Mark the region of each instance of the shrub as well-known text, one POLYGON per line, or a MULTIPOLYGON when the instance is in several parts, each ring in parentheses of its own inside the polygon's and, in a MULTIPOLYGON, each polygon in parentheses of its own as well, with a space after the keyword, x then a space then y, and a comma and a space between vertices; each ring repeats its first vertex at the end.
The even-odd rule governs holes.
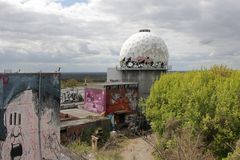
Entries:
POLYGON ((61 88, 65 88, 70 87, 70 88, 79 86, 80 85, 79 81, 78 81, 75 79, 71 79, 67 80, 63 80, 61 83, 61 88))
POLYGON ((236 143, 236 147, 233 153, 230 153, 226 159, 223 160, 239 160, 240 158, 240 138, 236 143))
POLYGON ((89 146, 90 145, 84 142, 82 142, 78 139, 68 144, 67 147, 72 151, 77 154, 81 154, 80 155, 85 153, 89 153, 91 151, 91 147, 89 146))
POLYGON ((212 154, 205 151, 204 150, 204 145, 202 141, 202 136, 199 134, 194 136, 192 133, 193 130, 190 128, 185 128, 181 129, 171 130, 174 132, 171 134, 171 138, 167 137, 162 137, 160 138, 160 142, 158 148, 158 154, 160 154, 161 155, 157 155, 160 159, 169 160, 214 160, 214 158, 212 154))
POLYGON ((239 137, 240 129, 240 72, 229 69, 225 66, 221 65, 222 66, 214 66, 209 70, 194 71, 183 73, 175 73, 162 75, 160 79, 154 83, 151 89, 151 92, 144 105, 146 106, 146 117, 151 121, 151 125, 154 130, 162 136, 167 132, 166 126, 168 121, 173 119, 178 122, 178 127, 182 128, 192 126, 194 130, 193 134, 201 134, 203 137, 203 141, 206 149, 211 151, 219 158, 226 157, 231 150, 231 147, 239 137))

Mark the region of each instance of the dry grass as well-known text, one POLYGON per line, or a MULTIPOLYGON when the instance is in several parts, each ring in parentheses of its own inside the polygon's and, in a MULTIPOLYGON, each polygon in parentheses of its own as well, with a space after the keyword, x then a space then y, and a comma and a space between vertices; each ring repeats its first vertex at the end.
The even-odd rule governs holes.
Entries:
POLYGON ((176 132, 172 135, 171 139, 161 138, 159 147, 158 148, 158 155, 157 157, 164 160, 215 160, 214 156, 210 153, 206 152, 204 149, 204 145, 202 142, 202 138, 200 134, 196 136, 192 136, 192 133, 191 129, 183 129, 183 130, 176 132))

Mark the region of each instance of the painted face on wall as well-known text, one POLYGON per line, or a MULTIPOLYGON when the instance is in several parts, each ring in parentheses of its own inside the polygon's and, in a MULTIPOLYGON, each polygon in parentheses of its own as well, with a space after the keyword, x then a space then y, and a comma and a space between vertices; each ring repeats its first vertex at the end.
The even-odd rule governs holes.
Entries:
POLYGON ((20 160, 23 154, 23 139, 21 131, 21 127, 16 125, 16 127, 15 125, 10 136, 11 146, 10 151, 11 159, 14 160, 20 160))
MULTIPOLYGON (((2 160, 41 160, 39 152, 40 148, 39 141, 39 136, 41 138, 42 158, 49 159, 57 159, 56 156, 59 155, 59 141, 58 128, 51 125, 55 125, 56 120, 52 117, 53 109, 47 109, 41 117, 40 125, 41 127, 41 134, 39 135, 38 122, 37 116, 35 112, 35 104, 33 101, 34 94, 30 91, 25 91, 18 96, 18 97, 14 99, 8 104, 7 109, 5 113, 5 125, 7 128, 7 137, 3 144, 2 151, 2 160)), ((47 101, 46 104, 50 104, 47 101)))
POLYGON ((8 160, 17 160, 22 159, 20 160, 33 159, 38 159, 37 149, 38 147, 38 143, 36 135, 37 131, 37 118, 35 113, 33 99, 33 95, 31 90, 28 90, 21 93, 13 99, 11 101, 7 106, 6 108, 5 117, 5 125, 7 129, 7 137, 5 141, 4 142, 2 149, 2 158, 8 160))
POLYGON ((16 74, 2 75, 0 74, 0 120, 1 120, 0 127, 0 160, 28 160, 59 159, 56 155, 60 155, 58 147, 60 135, 59 122, 60 96, 59 75, 56 76, 52 74, 16 74), (2 77, 8 77, 8 79, 1 78, 2 77))

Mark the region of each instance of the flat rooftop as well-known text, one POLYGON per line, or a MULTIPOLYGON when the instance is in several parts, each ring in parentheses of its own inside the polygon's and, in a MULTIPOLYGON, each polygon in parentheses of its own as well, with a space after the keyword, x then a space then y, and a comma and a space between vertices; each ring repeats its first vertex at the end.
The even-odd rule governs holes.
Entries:
POLYGON ((135 84, 135 85, 139 83, 137 82, 109 82, 105 83, 99 84, 105 86, 118 85, 128 85, 135 84))
POLYGON ((107 86, 113 86, 128 85, 138 85, 138 82, 108 82, 104 83, 100 83, 92 84, 84 87, 87 88, 103 88, 107 86))
POLYGON ((69 109, 61 110, 60 112, 63 114, 67 114, 71 116, 78 118, 73 120, 61 121, 60 123, 60 127, 61 129, 65 129, 67 127, 80 125, 92 122, 94 122, 99 120, 108 119, 104 117, 97 113, 90 112, 80 108, 77 108, 73 109, 69 109))

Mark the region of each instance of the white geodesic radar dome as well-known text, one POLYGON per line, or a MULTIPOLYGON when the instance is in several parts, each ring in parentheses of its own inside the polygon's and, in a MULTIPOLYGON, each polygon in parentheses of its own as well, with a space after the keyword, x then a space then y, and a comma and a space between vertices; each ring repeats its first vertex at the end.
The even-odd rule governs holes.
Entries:
POLYGON ((142 29, 137 33, 133 35, 129 38, 126 40, 121 49, 120 56, 120 67, 135 68, 151 67, 158 68, 162 68, 167 66, 168 62, 168 58, 169 56, 167 47, 163 40, 160 37, 160 36, 154 33, 150 32, 150 30, 148 29, 142 29))

